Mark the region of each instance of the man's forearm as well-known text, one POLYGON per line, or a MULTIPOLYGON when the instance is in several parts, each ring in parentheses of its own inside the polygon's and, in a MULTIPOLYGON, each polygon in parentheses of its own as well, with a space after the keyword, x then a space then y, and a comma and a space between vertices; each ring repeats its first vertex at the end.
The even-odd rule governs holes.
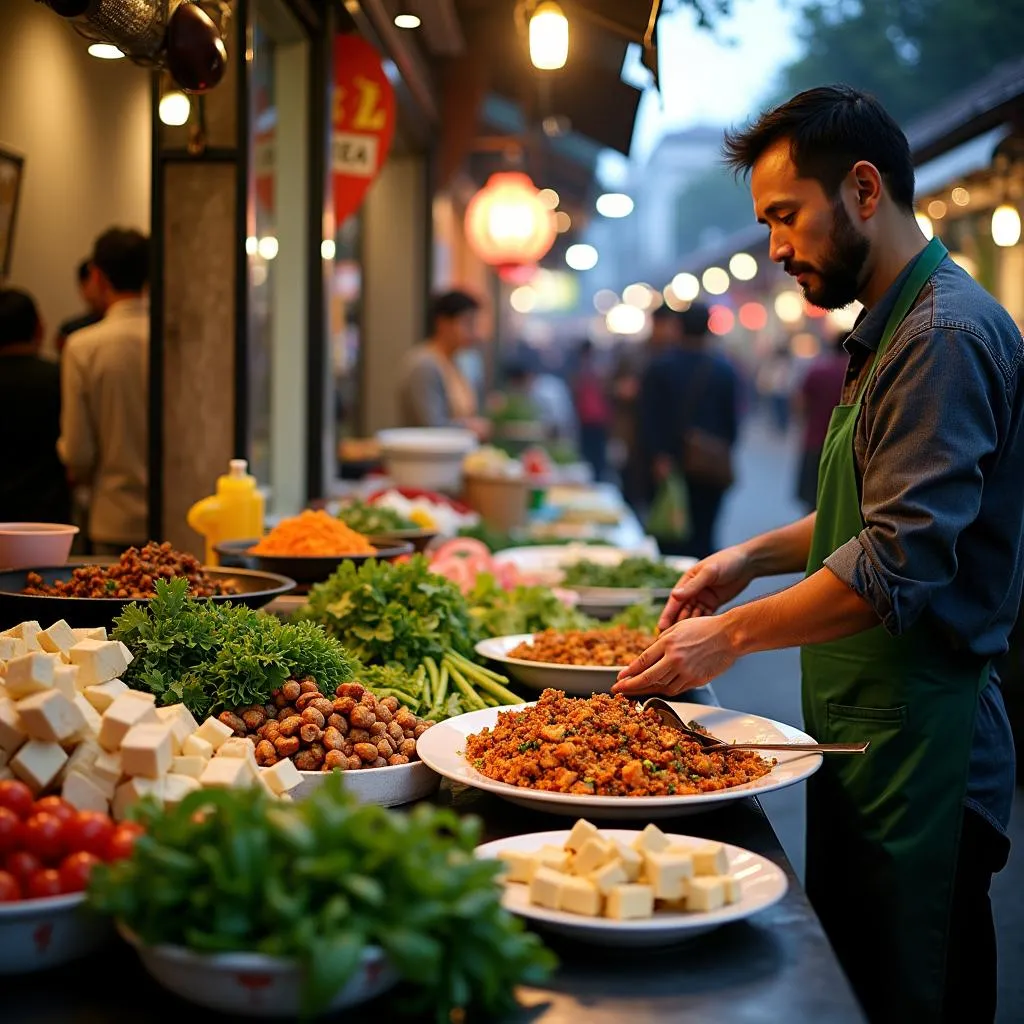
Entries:
POLYGON ((811 544, 816 516, 815 511, 799 521, 760 535, 738 546, 746 553, 755 578, 803 571, 806 566, 811 544))
POLYGON ((825 567, 786 590, 734 608, 722 615, 723 623, 737 656, 763 651, 837 640, 866 630, 880 624, 877 613, 869 603, 825 567))

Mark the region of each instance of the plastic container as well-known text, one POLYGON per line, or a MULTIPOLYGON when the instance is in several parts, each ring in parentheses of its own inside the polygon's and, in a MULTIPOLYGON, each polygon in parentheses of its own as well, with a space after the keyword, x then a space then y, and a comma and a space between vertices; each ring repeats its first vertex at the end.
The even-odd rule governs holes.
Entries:
POLYGON ((479 514, 482 520, 493 529, 505 533, 526 524, 528 517, 528 508, 531 485, 529 480, 523 477, 486 476, 466 473, 463 482, 463 500, 479 514))
POLYGON ((457 493, 461 483, 463 458, 479 445, 475 436, 471 431, 455 428, 400 428, 378 432, 377 436, 381 445, 385 470, 396 486, 457 493))
POLYGON ((215 495, 202 499, 191 507, 187 515, 188 525, 206 539, 206 555, 204 564, 214 566, 219 564, 214 547, 221 542, 262 536, 264 531, 264 498, 257 488, 256 477, 247 474, 247 460, 235 459, 230 462, 229 474, 218 477, 215 495))
POLYGON ((75 536, 79 531, 77 525, 23 522, 0 523, 0 568, 17 569, 60 565, 66 562, 75 536))

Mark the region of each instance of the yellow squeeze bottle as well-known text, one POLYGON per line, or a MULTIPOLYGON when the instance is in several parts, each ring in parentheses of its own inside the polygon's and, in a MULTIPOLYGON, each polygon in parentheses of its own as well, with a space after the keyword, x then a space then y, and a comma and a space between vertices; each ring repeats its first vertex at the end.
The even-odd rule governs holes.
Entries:
POLYGON ((232 459, 228 474, 218 477, 215 495, 204 498, 193 505, 187 515, 188 525, 206 539, 206 565, 215 566, 219 563, 214 547, 224 541, 261 538, 263 534, 264 512, 264 498, 257 488, 256 478, 247 473, 247 462, 243 459, 232 459))

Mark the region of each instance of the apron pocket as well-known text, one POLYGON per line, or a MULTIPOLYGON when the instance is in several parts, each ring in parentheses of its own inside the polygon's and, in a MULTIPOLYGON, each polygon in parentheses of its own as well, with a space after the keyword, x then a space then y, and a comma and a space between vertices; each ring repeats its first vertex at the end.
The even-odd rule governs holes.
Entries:
POLYGON ((827 702, 827 718, 830 726, 841 721, 876 723, 880 726, 887 724, 892 726, 901 727, 906 724, 907 706, 903 705, 889 708, 883 708, 843 705, 827 702))

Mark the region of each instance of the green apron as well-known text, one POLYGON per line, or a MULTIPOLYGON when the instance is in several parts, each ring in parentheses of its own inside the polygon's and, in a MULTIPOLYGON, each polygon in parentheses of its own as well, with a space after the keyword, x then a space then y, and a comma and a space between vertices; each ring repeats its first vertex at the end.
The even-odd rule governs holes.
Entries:
MULTIPOLYGON (((955 649, 948 636, 925 612, 910 630, 894 638, 881 625, 843 640, 805 646, 801 651, 803 712, 807 731, 820 741, 872 741, 865 756, 827 758, 808 784, 806 890, 870 1019, 923 1024, 940 1019, 951 900, 978 698, 990 668, 981 658, 955 649)), ((824 559, 863 530, 853 439, 864 393, 903 318, 947 252, 935 238, 918 258, 890 316, 872 365, 852 405, 838 406, 832 416, 820 463, 817 517, 807 569, 808 576, 821 568, 824 559)))

